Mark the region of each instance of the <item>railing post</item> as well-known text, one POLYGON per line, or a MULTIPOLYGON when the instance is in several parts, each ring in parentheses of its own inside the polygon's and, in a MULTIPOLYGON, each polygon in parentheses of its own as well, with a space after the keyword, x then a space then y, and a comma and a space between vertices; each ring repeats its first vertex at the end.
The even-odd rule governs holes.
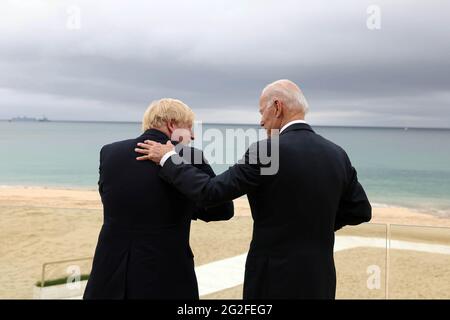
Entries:
POLYGON ((390 272, 389 268, 390 264, 390 257, 391 237, 391 230, 389 222, 387 225, 386 223, 386 268, 385 266, 386 272, 386 277, 385 290, 385 294, 386 300, 389 299, 389 276, 390 272))

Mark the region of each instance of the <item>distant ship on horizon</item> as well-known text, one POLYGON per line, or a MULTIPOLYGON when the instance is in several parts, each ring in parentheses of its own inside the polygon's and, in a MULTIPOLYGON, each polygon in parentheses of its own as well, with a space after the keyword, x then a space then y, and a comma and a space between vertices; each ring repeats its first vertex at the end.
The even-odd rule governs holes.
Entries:
POLYGON ((23 116, 19 117, 15 117, 10 119, 9 122, 47 122, 51 121, 46 117, 44 116, 41 118, 36 118, 23 116))

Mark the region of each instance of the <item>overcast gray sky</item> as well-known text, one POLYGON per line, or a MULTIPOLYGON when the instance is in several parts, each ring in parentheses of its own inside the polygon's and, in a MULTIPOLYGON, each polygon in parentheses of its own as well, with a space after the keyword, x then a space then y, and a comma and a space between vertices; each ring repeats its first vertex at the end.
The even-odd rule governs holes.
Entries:
POLYGON ((0 120, 22 115, 38 117, 44 115, 52 119, 120 121, 139 121, 150 101, 164 97, 179 98, 192 107, 200 120, 207 122, 228 122, 255 123, 259 122, 258 97, 266 83, 282 78, 292 79, 302 88, 310 104, 309 122, 318 125, 349 125, 450 127, 450 0, 373 1, 357 0, 335 1, 266 1, 262 0, 218 1, 207 0, 195 1, 85 1, 35 0, 31 1, 0 1, 0 120), (381 11, 380 29, 371 30, 367 27, 368 5, 377 5, 381 11))

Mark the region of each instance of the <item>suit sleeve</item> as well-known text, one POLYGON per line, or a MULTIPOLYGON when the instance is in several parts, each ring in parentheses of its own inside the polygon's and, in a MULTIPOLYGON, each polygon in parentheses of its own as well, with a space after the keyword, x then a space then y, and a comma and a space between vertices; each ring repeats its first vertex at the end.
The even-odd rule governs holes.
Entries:
MULTIPOLYGON (((227 220, 231 219, 234 215, 234 206, 232 201, 226 201, 223 203, 218 205, 206 207, 198 204, 194 210, 193 220, 199 219, 206 222, 227 220)), ((194 166, 211 177, 215 177, 216 176, 213 170, 204 157, 203 153, 199 150, 192 148, 193 152, 192 153, 195 160, 195 154, 196 152, 200 154, 201 162, 199 163, 194 161, 194 166)))
POLYGON ((98 188, 99 194, 102 195, 103 193, 103 180, 104 182, 103 175, 102 165, 103 163, 103 153, 104 147, 102 147, 102 148, 100 151, 99 168, 99 173, 98 188))
POLYGON ((239 197, 247 193, 253 192, 267 180, 271 176, 265 176, 260 174, 262 165, 255 157, 254 152, 249 151, 253 148, 249 148, 242 159, 236 164, 223 173, 214 177, 191 165, 183 162, 181 158, 177 155, 171 156, 165 163, 160 172, 161 177, 190 199, 203 206, 209 206, 225 202, 239 197))
POLYGON ((365 192, 362 186, 358 181, 356 169, 351 164, 346 154, 347 171, 348 181, 341 198, 335 222, 335 230, 338 230, 347 225, 356 225, 370 221, 372 214, 372 208, 365 192))

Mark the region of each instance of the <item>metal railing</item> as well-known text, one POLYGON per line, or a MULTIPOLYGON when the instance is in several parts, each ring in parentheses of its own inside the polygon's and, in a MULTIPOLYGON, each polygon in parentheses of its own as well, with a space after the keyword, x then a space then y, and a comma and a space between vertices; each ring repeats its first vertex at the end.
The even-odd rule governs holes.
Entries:
MULTIPOLYGON (((353 227, 346 227, 336 233, 335 257, 337 274, 337 298, 368 298, 385 299, 408 298, 450 298, 450 227, 433 227, 405 225, 369 223, 353 227)), ((45 225, 46 219, 38 220, 39 215, 49 215, 61 220, 59 225, 64 226, 73 224, 75 219, 89 225, 93 215, 101 217, 101 210, 93 209, 78 209, 27 207, 0 207, 1 215, 10 216, 19 212, 21 219, 20 223, 15 222, 17 230, 21 230, 21 234, 4 224, 0 224, 0 270, 0 298, 30 298, 29 290, 40 277, 39 288, 43 289, 48 281, 68 275, 62 266, 74 263, 83 265, 81 274, 90 274, 90 262, 92 258, 83 255, 91 253, 97 240, 98 231, 90 232, 88 238, 83 240, 82 244, 87 250, 73 250, 72 254, 83 258, 44 262, 46 258, 40 255, 39 246, 33 247, 29 257, 22 250, 25 245, 14 246, 24 239, 24 234, 39 238, 43 234, 48 233, 46 241, 51 241, 60 235, 54 235, 53 224, 45 225), (13 280, 19 273, 21 278, 20 283, 13 280), (17 259, 15 250, 21 253, 21 258, 17 259), (33 259, 33 269, 29 268, 33 259), (39 225, 39 234, 35 229, 39 225)), ((209 257, 204 256, 204 249, 196 251, 196 260, 205 264, 225 258, 217 251, 209 257)), ((210 232, 214 234, 224 228, 232 228, 228 221, 223 223, 204 225, 203 237, 210 232)), ((68 257, 63 244, 52 254, 47 253, 47 257, 68 257)), ((212 238, 208 245, 220 247, 227 239, 212 238)), ((237 288, 228 298, 240 298, 241 289, 237 288)), ((239 241, 247 243, 252 235, 249 227, 248 236, 239 241)), ((191 243, 195 243, 196 232, 191 232, 191 243)), ((199 286, 203 280, 199 273, 199 286)), ((73 243, 67 243, 68 248, 73 247, 73 243)), ((28 246, 32 245, 30 241, 24 241, 28 246)), ((241 250, 236 255, 246 253, 241 250)))

